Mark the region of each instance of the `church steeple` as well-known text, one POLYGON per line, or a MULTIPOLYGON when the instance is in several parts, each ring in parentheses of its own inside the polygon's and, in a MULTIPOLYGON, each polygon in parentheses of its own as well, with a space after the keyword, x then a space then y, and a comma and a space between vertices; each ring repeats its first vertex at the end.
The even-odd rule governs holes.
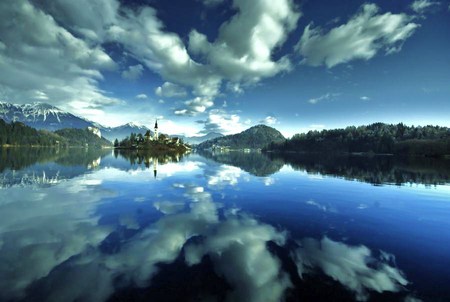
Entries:
POLYGON ((157 120, 156 118, 154 129, 154 140, 158 140, 158 125, 157 120))

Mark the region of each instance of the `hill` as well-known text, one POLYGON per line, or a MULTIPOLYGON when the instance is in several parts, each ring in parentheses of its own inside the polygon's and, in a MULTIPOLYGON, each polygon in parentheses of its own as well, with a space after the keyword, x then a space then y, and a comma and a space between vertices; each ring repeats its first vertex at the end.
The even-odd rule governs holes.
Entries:
POLYGON ((87 146, 97 148, 99 148, 113 145, 112 143, 104 138, 99 137, 87 129, 61 129, 54 132, 56 134, 65 139, 65 144, 69 146, 78 146, 83 147, 87 146))
POLYGON ((257 125, 237 134, 229 135, 209 140, 198 145, 198 149, 220 148, 231 149, 260 149, 265 147, 271 143, 280 143, 285 141, 285 137, 277 130, 271 127, 264 125, 257 125))
POLYGON ((8 145, 11 146, 60 146, 65 147, 69 146, 84 147, 87 145, 91 147, 104 147, 113 145, 108 140, 99 137, 87 129, 63 129, 52 132, 44 130, 38 130, 19 122, 6 123, 4 120, 0 119, 0 146, 8 145))

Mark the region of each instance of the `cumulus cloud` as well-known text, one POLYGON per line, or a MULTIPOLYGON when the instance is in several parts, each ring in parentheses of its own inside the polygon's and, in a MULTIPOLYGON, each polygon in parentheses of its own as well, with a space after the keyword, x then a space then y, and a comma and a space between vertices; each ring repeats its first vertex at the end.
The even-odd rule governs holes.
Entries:
MULTIPOLYGON (((114 292, 114 281, 116 276, 122 276, 122 283, 142 287, 148 286, 152 277, 158 272, 160 263, 172 263, 185 247, 185 261, 189 266, 199 263, 205 255, 209 255, 217 273, 224 277, 233 288, 227 294, 227 301, 282 301, 286 289, 292 285, 289 278, 282 268, 280 260, 268 250, 267 243, 271 241, 279 245, 285 245, 286 234, 237 211, 227 211, 224 218, 219 218, 219 204, 213 201, 211 194, 198 186, 185 184, 177 186, 185 192, 187 211, 179 212, 176 206, 165 203, 169 211, 158 221, 142 229, 132 238, 123 243, 119 251, 113 254, 102 254, 97 250, 92 250, 69 260, 70 264, 63 270, 53 270, 44 280, 52 290, 51 297, 55 300, 77 300, 94 301, 99 298, 104 299, 114 292), (98 290, 86 291, 93 280, 92 274, 101 279, 98 290), (187 242, 193 236, 200 236, 203 241, 187 242), (65 283, 69 274, 72 281, 70 286, 65 283)), ((162 210, 160 202, 157 206, 162 210)))
POLYGON ((129 66, 128 69, 124 70, 121 75, 124 79, 133 80, 139 79, 142 75, 144 70, 144 67, 140 64, 136 64, 138 65, 129 66))
POLYGON ((228 185, 233 186, 237 185, 243 171, 239 168, 227 165, 222 165, 216 168, 211 171, 205 170, 205 175, 207 179, 209 187, 222 188, 228 185))
POLYGON ((300 246, 293 255, 297 266, 298 273, 301 277, 305 274, 317 269, 321 269, 324 273, 340 283, 355 293, 357 300, 362 301, 366 301, 369 297, 368 290, 372 290, 380 293, 385 291, 396 292, 400 291, 408 282, 405 278, 402 272, 387 262, 386 256, 378 260, 373 257, 371 251, 365 246, 350 246, 343 243, 334 241, 326 237, 321 240, 307 238, 298 242, 300 246))
POLYGON ((415 0, 411 5, 411 9, 415 12, 419 14, 423 14, 434 6, 441 4, 438 2, 427 0, 415 0))
POLYGON ((358 13, 352 17, 348 22, 332 29, 325 33, 320 27, 313 28, 313 24, 309 24, 305 29, 303 34, 300 40, 296 46, 297 51, 303 56, 303 63, 313 66, 319 66, 324 64, 330 68, 339 64, 345 63, 357 59, 368 60, 375 56, 379 51, 384 51, 387 55, 400 51, 404 42, 411 36, 419 25, 412 22, 412 17, 402 13, 397 14, 389 13, 380 14, 380 10, 376 4, 364 4, 358 13))
POLYGON ((204 112, 209 108, 214 105, 214 104, 211 98, 207 97, 195 97, 194 99, 188 100, 184 102, 185 108, 178 109, 174 110, 174 114, 176 115, 183 116, 194 116, 200 113, 204 112))
POLYGON ((4 46, 0 52, 0 87, 5 99, 16 102, 28 102, 37 96, 41 99, 50 100, 53 104, 76 113, 101 113, 104 106, 121 103, 119 100, 106 95, 98 86, 98 82, 103 79, 101 71, 115 69, 116 65, 109 55, 98 45, 92 45, 81 39, 74 36, 67 30, 59 25, 52 16, 24 0, 10 2, 0 2, 0 39, 4 46), (36 91, 40 92, 36 96, 36 91))
POLYGON ((200 132, 206 134, 212 132, 216 132, 224 134, 228 134, 237 133, 242 131, 246 128, 244 124, 240 122, 240 116, 236 114, 231 114, 226 111, 222 109, 213 109, 208 112, 208 116, 206 120, 200 120, 196 122, 203 125, 203 130, 200 132))
POLYGON ((260 124, 261 123, 269 125, 273 125, 279 123, 276 117, 272 116, 271 117, 270 115, 266 117, 262 120, 260 120, 260 124))
MULTIPOLYGON (((53 104, 82 115, 94 116, 104 114, 104 107, 122 103, 108 92, 98 88, 105 70, 117 70, 117 65, 101 46, 113 43, 118 44, 126 54, 139 64, 130 66, 121 73, 125 79, 138 79, 146 68, 160 75, 165 82, 156 92, 160 97, 186 97, 188 88, 194 97, 175 110, 177 115, 193 115, 206 112, 224 87, 235 93, 242 93, 245 85, 252 85, 263 79, 291 69, 289 56, 280 56, 274 60, 274 52, 285 43, 289 34, 295 30, 300 13, 291 0, 281 0, 274 3, 268 0, 260 1, 256 4, 241 0, 233 0, 234 15, 220 26, 217 38, 209 42, 205 35, 195 30, 190 32, 187 47, 179 35, 168 31, 154 8, 144 5, 135 10, 115 0, 101 0, 93 2, 88 0, 72 1, 57 0, 49 2, 42 0, 18 0, 11 4, 2 3, 0 17, 0 68, 2 93, 15 100, 26 102, 35 95, 34 91, 41 91, 53 104)), ((221 0, 204 0, 205 5, 219 4, 221 0)))
POLYGON ((149 97, 145 94, 139 94, 135 96, 137 97, 135 98, 140 99, 146 99, 149 97))
POLYGON ((57 266, 90 247, 98 246, 111 231, 108 227, 98 226, 99 217, 95 215, 95 209, 106 193, 100 190, 94 190, 94 186, 90 185, 90 178, 79 177, 72 180, 50 187, 43 188, 29 187, 10 188, 6 190, 0 190, 0 240, 5 245, 0 250, 0 274, 9 277, 0 279, 1 297, 7 300, 20 298, 28 285, 37 280, 46 276, 57 266), (72 192, 77 194, 67 194, 72 192))
POLYGON ((157 87, 155 90, 155 94, 161 97, 169 97, 167 98, 176 97, 183 97, 187 95, 187 90, 182 87, 178 85, 169 82, 165 82, 162 86, 157 87))
POLYGON ((236 82, 245 81, 255 82, 265 77, 269 77, 291 68, 288 57, 283 57, 277 61, 272 61, 272 53, 274 49, 284 43, 288 33, 295 29, 300 15, 290 0, 282 0, 275 2, 266 0, 255 3, 242 0, 233 0, 233 8, 239 12, 220 27, 218 38, 212 43, 208 41, 206 36, 193 29, 189 36, 189 49, 195 54, 205 56, 212 66, 225 78, 236 82))
POLYGON ((233 290, 227 296, 227 301, 279 301, 283 299, 285 290, 291 286, 291 282, 288 276, 281 268, 281 261, 270 253, 265 245, 269 240, 281 245, 285 243, 285 234, 277 231, 272 227, 245 216, 238 216, 231 211, 226 220, 216 227, 212 236, 207 236, 203 244, 191 244, 186 247, 186 262, 191 265, 199 263, 204 255, 208 255, 212 258, 215 269, 233 286, 233 290))

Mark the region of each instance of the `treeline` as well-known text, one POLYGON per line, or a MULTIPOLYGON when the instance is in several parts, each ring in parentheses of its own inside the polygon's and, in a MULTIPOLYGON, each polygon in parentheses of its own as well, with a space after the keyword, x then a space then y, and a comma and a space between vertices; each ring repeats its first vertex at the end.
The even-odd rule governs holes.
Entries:
POLYGON ((104 138, 99 137, 87 129, 82 129, 68 128, 66 129, 56 130, 54 133, 65 139, 64 144, 71 146, 79 146, 83 147, 87 146, 97 148, 99 148, 112 145, 111 142, 104 138))
POLYGON ((357 127, 353 126, 342 129, 315 131, 310 131, 304 134, 296 134, 292 138, 280 143, 270 143, 265 151, 296 152, 311 152, 356 153, 398 154, 411 155, 441 156, 450 154, 450 129, 446 127, 434 126, 427 126, 421 127, 407 126, 402 123, 396 124, 375 123, 370 125, 357 127))
POLYGON ((27 126, 20 122, 13 122, 9 124, 0 118, 0 146, 40 146, 45 147, 60 146, 65 147, 70 146, 83 147, 87 146, 92 147, 98 147, 111 146, 111 142, 103 138, 98 137, 87 129, 63 129, 52 132, 44 130, 40 130, 27 126))
POLYGON ((164 134, 159 134, 158 140, 154 140, 150 139, 151 136, 149 131, 147 131, 147 134, 143 135, 139 133, 132 133, 121 141, 115 140, 114 143, 114 147, 120 149, 139 149, 150 150, 156 152, 184 152, 188 150, 188 146, 179 138, 171 138, 164 134))
POLYGON ((37 130, 31 127, 27 126, 22 123, 18 122, 13 122, 9 124, 4 121, 5 120, 0 119, 0 146, 7 145, 12 145, 29 146, 33 145, 46 146, 54 146, 61 140, 60 136, 51 132, 41 130, 37 130))

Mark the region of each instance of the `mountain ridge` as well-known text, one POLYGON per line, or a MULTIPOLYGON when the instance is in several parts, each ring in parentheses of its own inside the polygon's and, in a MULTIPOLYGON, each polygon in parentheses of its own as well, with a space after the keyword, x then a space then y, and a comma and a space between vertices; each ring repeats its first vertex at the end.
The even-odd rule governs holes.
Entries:
MULTIPOLYGON (((9 123, 14 121, 21 122, 28 126, 41 130, 54 131, 67 128, 84 129, 88 127, 94 127, 100 129, 101 135, 110 141, 114 141, 115 139, 122 140, 132 133, 144 135, 148 130, 153 136, 153 131, 144 125, 140 125, 134 122, 130 122, 116 127, 111 127, 105 126, 82 117, 63 110, 55 106, 42 102, 36 102, 25 104, 17 104, 0 101, 0 118, 9 123)), ((172 137, 178 137, 190 144, 198 144, 209 139, 222 136, 222 134, 212 132, 202 136, 169 135, 172 137)))

